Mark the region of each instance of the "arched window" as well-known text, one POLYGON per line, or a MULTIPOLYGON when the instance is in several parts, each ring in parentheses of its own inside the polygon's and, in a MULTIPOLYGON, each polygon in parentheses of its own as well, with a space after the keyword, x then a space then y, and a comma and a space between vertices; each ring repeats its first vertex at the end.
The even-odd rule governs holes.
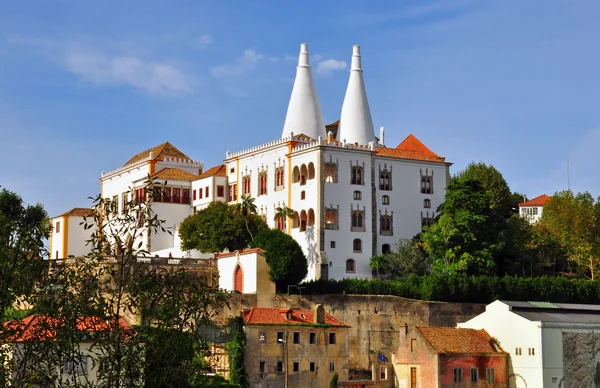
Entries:
POLYGON ((355 265, 355 261, 352 259, 348 259, 346 262, 346 272, 349 273, 354 273, 356 272, 355 265))
POLYGON ((391 248, 389 244, 383 244, 382 247, 382 254, 387 254, 391 252, 391 248))
POLYGON ((308 166, 308 179, 314 179, 315 177, 315 168, 313 163, 311 161, 308 166))
POLYGON ((331 163, 326 163, 324 168, 325 182, 332 183, 337 183, 338 181, 338 167, 337 163, 329 162, 331 163))
POLYGON ((364 184, 363 177, 363 167, 357 166, 352 166, 351 171, 351 184, 356 185, 362 185, 364 184))
POLYGON ((300 214, 300 231, 304 232, 305 230, 306 232, 307 224, 307 219, 308 219, 306 211, 302 210, 300 214))
POLYGON ((429 199, 425 199, 424 202, 424 208, 431 208, 431 200, 429 199))
POLYGON ((294 212, 292 219, 292 228, 299 228, 300 224, 300 218, 298 212, 294 212))
POLYGON ((315 223, 315 214, 312 208, 308 210, 308 226, 313 226, 315 223))
POLYGON ((286 219, 284 218, 278 218, 277 221, 277 229, 282 230, 280 231, 285 231, 286 225, 286 219))
POLYGON ((338 209, 328 208, 325 212, 325 229, 336 230, 340 229, 339 228, 338 221, 338 209))
POLYGON ((293 183, 298 183, 300 180, 300 170, 297 165, 293 169, 292 177, 293 181, 293 183))
POLYGON ((353 252, 362 252, 362 241, 359 239, 354 239, 353 242, 353 252))
POLYGON ((240 265, 237 265, 237 266, 234 273, 234 290, 238 291, 241 293, 243 290, 243 274, 242 269, 240 265))
POLYGON ((308 174, 308 170, 305 164, 302 164, 300 170, 300 184, 305 186, 307 178, 308 174))
POLYGON ((385 205, 389 205, 390 203, 389 197, 388 195, 384 195, 383 197, 382 195, 382 204, 385 205))
POLYGON ((351 231, 362 232, 366 231, 364 222, 365 216, 365 212, 360 210, 352 210, 351 215, 351 231))
POLYGON ((284 187, 284 170, 283 166, 275 168, 275 173, 274 178, 275 184, 275 191, 279 191, 283 189, 284 187))

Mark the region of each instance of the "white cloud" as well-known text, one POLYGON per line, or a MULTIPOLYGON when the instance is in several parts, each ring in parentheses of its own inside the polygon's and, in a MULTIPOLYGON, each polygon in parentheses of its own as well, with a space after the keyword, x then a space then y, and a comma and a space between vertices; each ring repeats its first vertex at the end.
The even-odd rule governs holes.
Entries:
POLYGON ((246 49, 241 57, 234 59, 236 60, 232 63, 216 66, 211 68, 211 74, 215 77, 220 78, 239 77, 256 68, 256 64, 264 58, 264 56, 251 49, 246 49))
POLYGON ((170 64, 158 62, 145 62, 135 56, 116 56, 110 57, 94 51, 72 50, 65 55, 64 63, 69 71, 81 77, 86 81, 98 84, 123 84, 133 86, 151 93, 188 93, 192 91, 189 79, 178 69, 170 64))
POLYGON ((203 34, 197 38, 196 43, 196 47, 200 48, 201 49, 205 48, 214 42, 211 35, 207 33, 205 33, 203 34))
POLYGON ((345 69, 347 67, 347 63, 345 61, 341 61, 333 59, 328 59, 319 62, 316 67, 315 72, 320 75, 324 76, 328 76, 332 74, 332 72, 345 69))
POLYGON ((287 61, 296 61, 298 60, 298 56, 288 55, 290 54, 286 55, 284 59, 287 61))

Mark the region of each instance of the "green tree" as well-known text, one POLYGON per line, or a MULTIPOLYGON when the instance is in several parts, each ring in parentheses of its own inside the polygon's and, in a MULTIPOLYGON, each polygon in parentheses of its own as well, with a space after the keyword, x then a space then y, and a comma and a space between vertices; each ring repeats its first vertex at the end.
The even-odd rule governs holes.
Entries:
POLYGON ((269 273, 270 279, 274 281, 279 291, 285 291, 288 285, 294 285, 300 283, 306 276, 308 272, 308 262, 299 244, 292 237, 281 231, 276 229, 270 229, 259 232, 251 244, 255 248, 260 248, 266 251, 266 260, 269 266, 269 273))
POLYGON ((233 209, 235 213, 239 214, 244 217, 246 229, 252 241, 254 237, 249 227, 249 220, 250 216, 257 214, 257 207, 255 203, 255 198, 253 198, 249 195, 243 195, 240 202, 234 205, 233 209))
POLYGON ((41 205, 25 205, 19 195, 3 188, 0 192, 0 320, 4 323, 6 313, 18 297, 31 292, 35 281, 45 266, 43 259, 47 254, 43 241, 49 237, 50 227, 47 214, 41 205))
POLYGON ((424 253, 419 247, 420 238, 414 238, 410 240, 400 239, 392 252, 372 257, 370 261, 370 266, 373 271, 374 277, 388 277, 392 279, 406 277, 410 275, 422 275, 429 272, 429 265, 424 253))
POLYGON ((461 179, 452 181, 447 187, 445 200, 440 207, 437 221, 421 234, 424 249, 429 257, 433 271, 446 273, 463 272, 471 274, 491 274, 495 268, 495 264, 493 256, 499 249, 498 233, 487 194, 482 186, 478 181, 461 179))
POLYGON ((280 220, 280 219, 285 221, 285 225, 287 225, 288 219, 294 215, 294 211, 293 209, 286 206, 278 206, 275 211, 275 214, 274 218, 276 221, 280 220))
POLYGON ((570 191, 562 191, 555 194, 545 207, 540 222, 552 232, 560 242, 561 247, 565 251, 570 262, 576 265, 579 273, 589 277, 594 280, 600 272, 600 201, 593 198, 589 192, 574 194, 570 191))
POLYGON ((179 231, 183 249, 197 249, 203 252, 220 252, 227 249, 231 252, 247 248, 252 240, 251 236, 268 228, 265 222, 255 214, 248 213, 244 216, 242 211, 234 211, 234 207, 219 200, 211 203, 205 208, 188 217, 181 223, 179 231))

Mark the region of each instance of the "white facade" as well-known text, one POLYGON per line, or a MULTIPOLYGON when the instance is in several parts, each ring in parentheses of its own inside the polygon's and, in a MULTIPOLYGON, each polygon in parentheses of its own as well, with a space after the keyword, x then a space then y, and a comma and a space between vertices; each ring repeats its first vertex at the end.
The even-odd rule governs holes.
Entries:
POLYGON ((527 200, 519 204, 519 216, 524 219, 528 220, 531 224, 538 222, 542 218, 544 206, 550 201, 551 197, 545 194, 539 196, 530 200, 527 200))
POLYGON ((586 338, 591 334, 595 339, 600 333, 600 306, 589 305, 557 304, 548 303, 495 301, 487 306, 485 312, 466 322, 457 326, 465 328, 484 329, 493 337, 497 339, 502 347, 512 356, 509 365, 509 388, 572 386, 564 380, 569 378, 581 381, 585 377, 593 379, 596 372, 593 368, 600 357, 600 349, 595 349, 590 357, 582 346, 577 351, 582 358, 591 358, 592 370, 581 366, 582 362, 563 351, 566 344, 573 343, 570 339, 582 335, 586 338), (585 374, 583 377, 574 376, 572 370, 583 370, 585 374))
MULTIPOLYGON (((60 216, 51 219, 51 223, 52 229, 50 237, 50 242, 49 259, 62 259, 71 256, 84 256, 90 253, 91 245, 87 245, 87 241, 91 239, 91 233, 92 229, 85 230, 83 224, 84 220, 84 216, 91 216, 92 209, 82 208, 74 208, 60 216)), ((92 217, 87 217, 85 222, 89 223, 93 223, 92 217)))

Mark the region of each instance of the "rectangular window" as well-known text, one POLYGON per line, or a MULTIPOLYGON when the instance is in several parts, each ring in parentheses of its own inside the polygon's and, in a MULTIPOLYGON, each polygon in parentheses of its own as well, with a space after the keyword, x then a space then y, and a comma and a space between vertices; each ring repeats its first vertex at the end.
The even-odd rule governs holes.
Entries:
POLYGON ((266 333, 264 332, 259 332, 258 341, 258 342, 263 344, 266 343, 266 333))
POLYGON ((314 362, 310 362, 309 365, 309 371, 311 372, 315 372, 316 370, 316 363, 314 362))
POLYGON ((309 344, 316 344, 316 333, 314 332, 310 332, 309 335, 309 344))
POLYGON ((237 184, 233 184, 229 186, 229 200, 230 202, 235 201, 237 201, 237 184))
POLYGON ((208 198, 209 198, 209 189, 208 185, 205 189, 205 197, 208 198))
POLYGON ((126 192, 124 193, 122 193, 122 207, 121 205, 122 214, 126 214, 128 210, 128 193, 126 192))
POLYGON ((284 343, 284 332, 277 332, 277 343, 281 345, 282 344, 284 343))
POLYGON ((522 355, 522 349, 520 348, 515 348, 515 355, 522 355))
POLYGON ((235 173, 235 168, 230 168, 230 174, 231 174, 235 173))
POLYGON ((293 372, 299 372, 299 362, 293 362, 293 372))
POLYGON ((55 230, 56 233, 60 233, 60 221, 58 221, 57 223, 56 221, 55 230))
POLYGON ((173 188, 172 195, 172 202, 175 203, 180 203, 181 201, 181 189, 177 188, 173 188))
POLYGON ((362 167, 354 166, 351 170, 351 184, 354 185, 363 185, 363 169, 362 167))
POLYGON ((489 383, 495 383, 495 372, 493 368, 487 368, 486 371, 486 382, 489 383))
POLYGON ((361 200, 361 192, 359 191, 354 191, 354 196, 353 194, 354 200, 361 200))
POLYGON ((224 186, 220 185, 218 186, 217 187, 217 197, 222 197, 220 198, 224 197, 224 186))
POLYGON ((182 189, 182 196, 181 203, 190 205, 190 190, 188 189, 182 189))
POLYGON ((478 380, 478 369, 476 368, 471 368, 470 373, 470 381, 473 382, 477 382, 478 380))
POLYGON ((463 369, 461 368, 454 368, 454 382, 462 382, 463 378, 463 369))
POLYGON ((294 332, 293 335, 293 343, 295 344, 299 344, 300 342, 300 332, 294 332))
POLYGON ((265 371, 265 363, 264 361, 260 361, 259 364, 259 373, 263 374, 265 371))
POLYGON ((380 366, 379 369, 379 374, 380 380, 387 380, 387 366, 380 366))
POLYGON ((278 361, 277 364, 277 372, 283 372, 283 363, 282 361, 278 361))
POLYGON ((411 352, 415 352, 417 347, 417 340, 415 339, 411 339, 411 352))
POLYGON ((118 212, 119 208, 118 195, 116 195, 112 197, 112 213, 116 215, 118 212))
POLYGON ((330 243, 330 247, 332 248, 336 248, 336 243, 335 241, 331 241, 330 243))
POLYGON ((335 362, 330 362, 329 365, 329 370, 330 372, 334 372, 335 370, 335 362))
POLYGON ((202 199, 203 197, 203 190, 204 189, 200 188, 199 187, 198 192, 199 199, 202 199))
POLYGON ((530 356, 534 356, 535 355, 535 351, 534 348, 528 348, 528 353, 530 356))
POLYGON ((329 333, 329 344, 336 344, 336 333, 329 333))
POLYGON ((194 188, 193 193, 193 200, 195 201, 197 198, 197 192, 194 188))

